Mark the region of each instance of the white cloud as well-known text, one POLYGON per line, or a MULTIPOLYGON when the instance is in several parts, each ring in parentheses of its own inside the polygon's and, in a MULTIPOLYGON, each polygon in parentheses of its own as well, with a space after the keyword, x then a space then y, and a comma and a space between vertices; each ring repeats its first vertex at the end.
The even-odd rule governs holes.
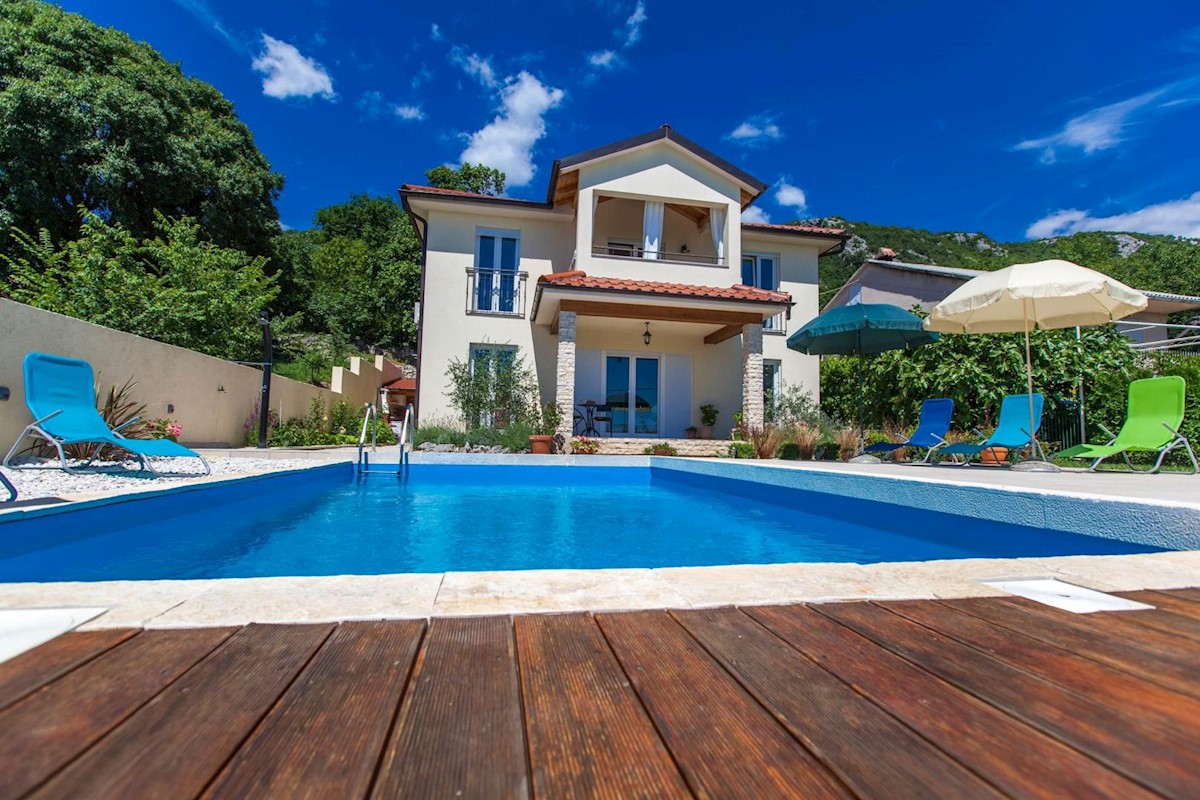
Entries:
POLYGON ((1044 163, 1054 163, 1061 151, 1074 149, 1088 155, 1111 149, 1128 139, 1131 128, 1155 114, 1192 105, 1200 100, 1200 95, 1197 91, 1198 80, 1193 78, 1175 82, 1127 99, 1095 108, 1068 120, 1061 130, 1045 136, 1022 141, 1013 148, 1019 151, 1040 151, 1040 160, 1044 163))
POLYGON ((619 55, 614 50, 604 50, 591 53, 587 56, 587 60, 590 65, 597 68, 610 70, 615 68, 621 64, 619 55))
POLYGON ((750 206, 742 212, 741 217, 742 222, 755 223, 769 223, 770 219, 768 214, 763 209, 758 206, 750 206))
POLYGON ((633 11, 625 22, 625 38, 624 47, 630 47, 638 42, 642 35, 642 26, 648 18, 643 0, 638 0, 633 11))
POLYGON ((436 22, 431 25, 431 30, 430 35, 431 39, 435 41, 442 41, 444 38, 439 26, 436 22))
POLYGON ((231 34, 216 15, 209 7, 206 0, 175 0, 176 4, 183 8, 198 20, 212 28, 216 33, 222 37, 229 46, 238 51, 245 52, 247 49, 244 43, 231 34))
POLYGON ((336 98, 331 77, 324 67, 311 58, 302 55, 295 46, 263 33, 264 50, 252 63, 254 70, 265 75, 263 82, 263 93, 268 96, 283 99, 291 97, 311 97, 317 95, 330 100, 336 98))
POLYGON ((473 52, 468 53, 465 49, 459 46, 454 46, 451 50, 450 56, 451 60, 469 75, 477 80, 486 88, 493 89, 499 85, 494 69, 489 58, 481 56, 473 52))
POLYGON ((420 106, 412 105, 395 105, 393 109, 395 116, 406 121, 420 121, 427 118, 426 113, 422 110, 420 106))
POLYGON ((807 201, 805 192, 800 188, 789 183, 787 178, 782 178, 777 185, 774 197, 775 202, 782 207, 794 209, 797 214, 804 214, 807 210, 807 201))
POLYGON ((771 141, 777 141, 783 138, 783 132, 770 115, 760 114, 751 117, 740 124, 724 138, 735 143, 748 146, 756 146, 771 141))
POLYGON ((460 157, 462 162, 481 163, 505 172, 508 186, 518 187, 528 185, 536 172, 532 160, 533 146, 544 136, 546 129, 543 115, 560 104, 565 95, 563 90, 545 85, 530 73, 523 71, 514 78, 508 78, 500 93, 500 109, 494 119, 483 128, 470 135, 467 146, 460 157))
POLYGON ((1025 232, 1028 238, 1043 238, 1087 231, 1103 231, 1136 232, 1152 234, 1166 234, 1200 239, 1200 192, 1196 192, 1189 197, 1150 205, 1133 211, 1107 216, 1093 216, 1090 211, 1074 209, 1056 211, 1031 224, 1025 232))
POLYGON ((433 74, 428 68, 426 64, 422 63, 420 67, 412 76, 410 83, 412 89, 415 90, 425 83, 429 82, 433 78, 433 74))
POLYGON ((378 91, 365 91, 356 103, 356 107, 366 118, 371 119, 378 118, 382 113, 384 106, 384 99, 382 93, 378 91))

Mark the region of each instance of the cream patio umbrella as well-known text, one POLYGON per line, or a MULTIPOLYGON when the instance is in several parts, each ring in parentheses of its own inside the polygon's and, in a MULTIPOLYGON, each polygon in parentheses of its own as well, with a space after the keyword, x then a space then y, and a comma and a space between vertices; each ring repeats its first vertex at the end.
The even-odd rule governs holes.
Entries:
MULTIPOLYGON (((1064 260, 1049 260, 1026 264, 1019 264, 980 275, 959 287, 935 307, 925 322, 926 329, 947 333, 1007 333, 1024 332, 1032 451, 1035 456, 1040 451, 1034 430, 1034 413, 1030 334, 1032 328, 1051 329, 1108 323, 1145 309, 1148 301, 1145 295, 1097 271, 1064 260)), ((1024 469, 1052 471, 1058 469, 1044 462, 1025 462, 1024 469)))

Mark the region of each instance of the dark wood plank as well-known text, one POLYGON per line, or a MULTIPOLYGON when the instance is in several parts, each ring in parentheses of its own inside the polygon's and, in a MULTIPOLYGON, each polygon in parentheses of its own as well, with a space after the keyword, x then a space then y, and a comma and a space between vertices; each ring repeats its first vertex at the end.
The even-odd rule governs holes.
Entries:
POLYGON ((129 800, 136 798, 192 797, 200 793, 293 680, 332 630, 332 625, 250 625, 229 638, 218 650, 168 687, 155 698, 46 783, 33 796, 47 798, 113 797, 129 800))
POLYGON ((613 650, 695 793, 707 796, 765 798, 800 797, 809 798, 850 796, 846 788, 705 652, 693 638, 664 611, 598 615, 598 621, 613 650))
POLYGON ((205 795, 214 798, 285 797, 294 798, 363 798, 369 790, 424 631, 424 621, 409 621, 344 623, 335 630, 279 702, 241 748, 205 795))
POLYGON ((785 726, 861 797, 912 798, 916 800, 938 796, 983 798, 1004 796, 941 750, 740 611, 730 608, 672 613, 677 620, 785 726))
POLYGON ((1119 595, 1133 600, 1150 604, 1161 610, 1193 619, 1200 619, 1200 602, 1190 600, 1171 591, 1157 590, 1139 590, 1141 591, 1118 592, 1119 595))
POLYGON ((435 619, 430 626, 396 722, 395 729, 386 748, 373 797, 472 797, 528 797, 529 784, 515 649, 510 617, 435 619))
POLYGON ((137 633, 136 629, 101 629, 91 631, 67 633, 0 664, 0 709, 6 708, 40 687, 57 679, 70 671, 125 641, 137 633))
POLYGON ((1013 796, 1029 798, 1063 797, 1146 798, 1154 795, 1128 779, 1058 741, 948 683, 807 606, 750 607, 747 612, 794 647, 854 687, 987 780, 1013 796))
POLYGON ((1073 614, 1026 601, 1015 603, 1006 598, 972 598, 946 602, 951 606, 998 625, 1061 647, 1079 655, 1108 664, 1176 691, 1193 696, 1200 696, 1200 684, 1197 680, 1197 655, 1179 647, 1180 636, 1165 643, 1149 639, 1145 630, 1139 635, 1115 633, 1105 623, 1101 613, 1073 614))
POLYGON ((1073 746, 1148 787, 1172 797, 1192 796, 1200 763, 1193 742, 1179 739, 1156 725, 1122 715, 1106 703, 1081 696, 908 619, 870 603, 831 603, 816 607, 818 611, 983 700, 1073 746))
POLYGON ((0 799, 17 798, 32 790, 198 662, 227 638, 233 630, 212 628, 189 631, 147 631, 110 650, 0 713, 0 764, 4 765, 0 791, 0 799))
POLYGON ((617 798, 657 798, 692 797, 683 779, 592 617, 586 614, 525 615, 514 620, 535 796, 549 798, 577 796, 617 798))
POLYGON ((1179 589, 1161 590, 1183 599, 1198 603, 1200 603, 1200 588, 1183 588, 1179 589))

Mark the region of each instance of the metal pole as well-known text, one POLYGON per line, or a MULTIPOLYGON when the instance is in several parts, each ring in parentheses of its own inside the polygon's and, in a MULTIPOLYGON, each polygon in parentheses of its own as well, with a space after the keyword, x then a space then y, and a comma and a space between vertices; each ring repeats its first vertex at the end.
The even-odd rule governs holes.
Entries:
MULTIPOLYGON (((1085 393, 1083 373, 1081 369, 1078 379, 1078 406, 1080 433, 1080 444, 1087 442, 1085 414, 1085 393)), ((1080 326, 1076 326, 1076 330, 1077 346, 1082 356, 1081 334, 1081 330, 1080 326)))
POLYGON ((860 444, 860 454, 865 450, 864 409, 864 387, 862 337, 862 332, 860 328, 857 335, 858 337, 858 362, 859 402, 860 444))
POLYGON ((272 368, 272 340, 270 324, 270 313, 266 308, 260 312, 259 323, 262 328, 263 338, 262 384, 260 392, 260 411, 258 441, 258 448, 264 450, 267 446, 271 376, 272 368))

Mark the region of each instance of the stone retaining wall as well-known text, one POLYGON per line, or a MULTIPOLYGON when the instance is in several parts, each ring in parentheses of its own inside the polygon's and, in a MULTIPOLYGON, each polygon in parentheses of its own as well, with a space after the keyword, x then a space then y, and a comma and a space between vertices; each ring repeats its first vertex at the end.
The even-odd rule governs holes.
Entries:
POLYGON ((599 453, 605 455, 642 455, 647 446, 665 441, 672 445, 681 456, 713 457, 727 455, 729 442, 721 440, 681 439, 606 438, 597 438, 600 445, 599 453))

